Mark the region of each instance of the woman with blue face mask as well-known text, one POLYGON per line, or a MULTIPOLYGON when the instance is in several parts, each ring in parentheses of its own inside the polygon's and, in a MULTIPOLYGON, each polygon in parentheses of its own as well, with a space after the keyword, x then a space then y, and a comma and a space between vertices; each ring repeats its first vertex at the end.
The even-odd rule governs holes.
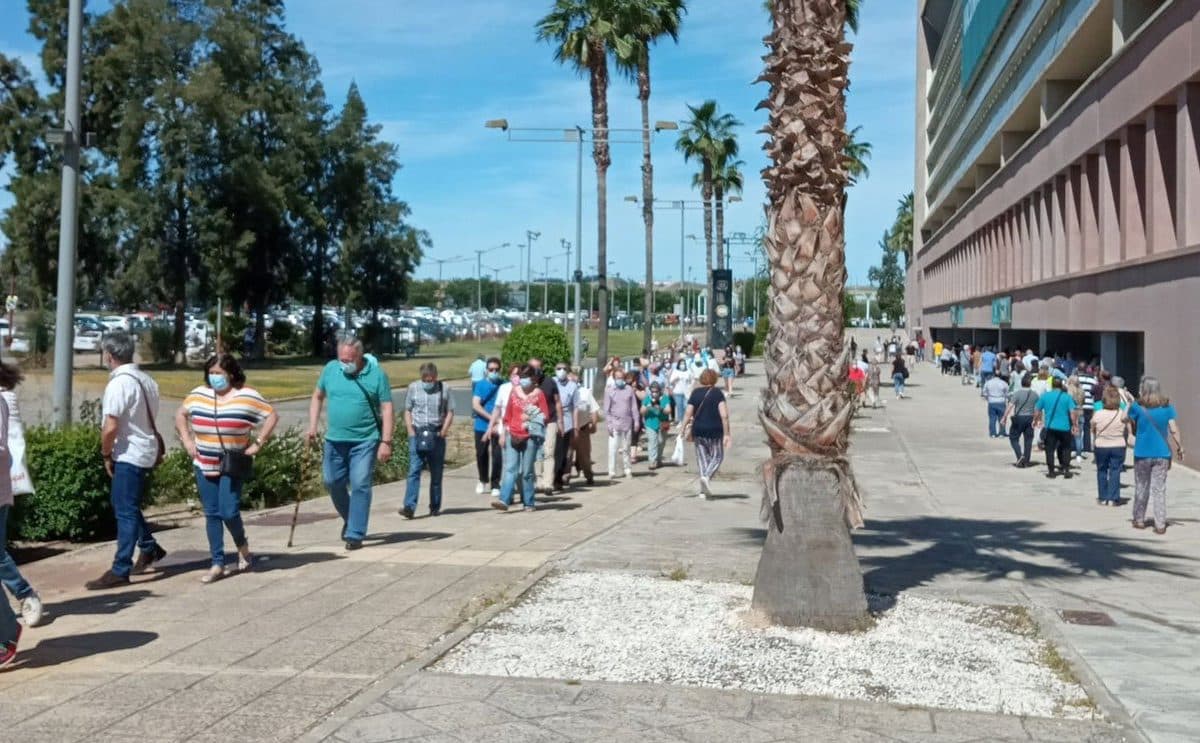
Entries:
POLYGON ((180 439, 192 460, 200 498, 204 511, 211 558, 211 568, 201 579, 206 585, 225 576, 224 532, 227 528, 239 553, 237 571, 243 572, 251 569, 252 559, 239 508, 245 475, 232 472, 227 460, 230 454, 252 457, 258 453, 270 437, 279 420, 273 408, 256 390, 247 386, 245 375, 237 361, 229 353, 208 358, 204 368, 204 384, 194 388, 184 400, 176 415, 176 428, 180 439))
POLYGON ((512 502, 513 495, 518 479, 521 483, 523 510, 527 512, 535 510, 535 484, 534 465, 537 455, 544 441, 546 430, 545 426, 551 415, 546 395, 538 388, 535 380, 536 372, 533 367, 527 365, 521 370, 517 385, 513 387, 505 406, 503 415, 504 445, 504 473, 499 496, 492 499, 491 506, 500 511, 507 511, 512 502))

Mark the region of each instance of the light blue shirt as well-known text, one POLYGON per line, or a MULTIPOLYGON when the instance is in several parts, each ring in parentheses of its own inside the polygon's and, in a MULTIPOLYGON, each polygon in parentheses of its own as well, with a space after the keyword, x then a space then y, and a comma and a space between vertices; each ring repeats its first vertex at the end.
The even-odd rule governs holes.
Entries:
POLYGON ((469 377, 472 382, 477 382, 483 380, 486 376, 486 362, 482 359, 477 359, 469 366, 469 377))

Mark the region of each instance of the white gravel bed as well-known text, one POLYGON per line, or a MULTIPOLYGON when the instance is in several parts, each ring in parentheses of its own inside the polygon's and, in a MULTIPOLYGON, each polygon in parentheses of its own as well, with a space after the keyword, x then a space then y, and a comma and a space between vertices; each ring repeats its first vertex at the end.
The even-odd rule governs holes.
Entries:
POLYGON ((1028 630, 1015 629, 1001 609, 905 595, 877 616, 876 626, 862 633, 844 634, 776 627, 755 628, 745 618, 753 590, 747 586, 612 572, 564 573, 544 579, 525 600, 497 616, 436 664, 435 670, 468 674, 666 684, 869 700, 938 708, 1047 717, 1089 718, 1093 713, 1084 690, 1076 684, 1065 682, 1039 660, 1048 645, 1028 630))

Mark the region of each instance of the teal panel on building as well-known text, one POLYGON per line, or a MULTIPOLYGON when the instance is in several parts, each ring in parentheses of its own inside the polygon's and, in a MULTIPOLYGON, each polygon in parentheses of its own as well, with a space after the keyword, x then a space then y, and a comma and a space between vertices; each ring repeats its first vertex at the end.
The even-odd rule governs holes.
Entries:
POLYGON ((1014 0, 965 0, 963 11, 963 32, 961 48, 961 83, 963 90, 969 89, 976 73, 984 60, 994 37, 1014 0))

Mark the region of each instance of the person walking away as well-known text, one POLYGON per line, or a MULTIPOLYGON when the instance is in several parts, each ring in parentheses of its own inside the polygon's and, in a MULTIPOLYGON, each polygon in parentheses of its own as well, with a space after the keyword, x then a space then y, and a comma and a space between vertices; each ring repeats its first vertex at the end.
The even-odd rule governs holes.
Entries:
MULTIPOLYGON (((8 443, 8 429, 10 412, 4 397, 0 396, 0 552, 7 556, 7 525, 8 515, 14 502, 10 471, 12 459, 8 443)), ((7 667, 15 660, 22 629, 7 599, 0 597, 0 669, 7 667)))
POLYGON ((902 357, 897 356, 893 361, 892 368, 892 374, 893 384, 897 399, 903 399, 905 396, 905 384, 909 374, 908 370, 902 357))
POLYGON ((852 362, 849 368, 848 377, 849 381, 854 387, 856 401, 862 397, 865 405, 866 381, 866 374, 861 366, 857 363, 852 362))
POLYGON ((982 387, 982 354, 980 348, 977 346, 972 349, 971 356, 972 382, 978 387, 982 387))
POLYGON ((1095 402, 1100 399, 1101 390, 1097 390, 1099 381, 1096 375, 1096 370, 1092 365, 1084 363, 1078 366, 1076 374, 1083 399, 1082 419, 1083 437, 1081 451, 1082 458, 1093 451, 1094 446, 1092 435, 1091 421, 1095 411, 1095 402))
POLYGON ((165 453, 155 422, 159 404, 158 385, 133 362, 135 347, 134 338, 126 331, 114 330, 101 341, 103 363, 111 370, 102 401, 101 453, 112 481, 111 499, 117 524, 117 547, 111 569, 84 585, 89 590, 101 590, 129 584, 131 574, 140 574, 167 555, 152 535, 141 510, 147 477, 165 453), (135 544, 139 551, 137 562, 132 561, 135 544))
POLYGON ((726 395, 732 397, 733 391, 734 379, 736 375, 736 363, 730 350, 728 348, 720 362, 720 373, 724 383, 726 395))
POLYGON ((1033 466, 1031 460, 1034 435, 1034 427, 1033 423, 1039 398, 1030 388, 1032 376, 1024 375, 1021 379, 1019 388, 1011 396, 1006 410, 1000 423, 1002 429, 1008 420, 1012 420, 1008 427, 1010 444, 1016 459, 1014 466, 1020 468, 1033 466))
POLYGON ((569 482, 571 471, 570 455, 573 448, 573 440, 576 434, 576 411, 578 402, 579 384, 570 379, 568 366, 564 361, 556 364, 553 382, 556 386, 556 396, 561 409, 561 421, 554 449, 553 468, 553 490, 558 491, 564 490, 569 482))
POLYGON ((345 333, 339 337, 336 350, 337 358, 324 366, 310 401, 307 438, 310 443, 316 440, 322 406, 328 399, 327 422, 321 474, 334 506, 343 521, 342 539, 347 550, 360 549, 367 533, 372 496, 372 487, 375 463, 389 460, 393 451, 394 414, 389 380, 386 373, 373 356, 364 355, 361 339, 345 333))
POLYGON ((202 583, 209 584, 227 575, 224 548, 224 530, 228 530, 239 553, 237 571, 242 573, 252 568, 252 558, 239 508, 243 487, 251 473, 252 458, 263 448, 278 423, 278 418, 272 406, 253 388, 246 386, 246 376, 235 358, 229 354, 210 357, 205 363, 203 375, 204 383, 191 390, 176 413, 175 424, 177 434, 192 462, 200 501, 204 511, 211 562, 210 570, 200 579, 202 583), (257 440, 250 441, 257 427, 257 440))
POLYGON ((719 378, 710 371, 700 377, 700 387, 694 390, 689 400, 683 423, 683 430, 689 441, 694 442, 699 473, 699 497, 705 499, 712 494, 710 484, 723 461, 725 449, 732 444, 727 404, 723 393, 715 387, 719 378))
POLYGON ((959 351, 958 361, 960 369, 961 378, 960 383, 964 385, 972 384, 972 360, 968 349, 964 347, 959 351))
POLYGON ((642 404, 641 412, 647 439, 649 468, 652 472, 662 465, 662 457, 665 439, 673 416, 672 405, 670 399, 662 394, 662 386, 656 381, 651 383, 649 391, 642 404))
POLYGON ((1036 423, 1044 423, 1045 431, 1045 448, 1048 471, 1047 478, 1058 477, 1054 465, 1056 453, 1058 458, 1059 468, 1065 478, 1069 479, 1073 476, 1069 466, 1071 438, 1077 427, 1077 409, 1073 399, 1064 391, 1062 380, 1054 379, 1050 390, 1039 397, 1036 407, 1036 423))
MULTIPOLYGON (((635 428, 635 419, 639 417, 637 396, 629 378, 616 378, 613 387, 606 390, 603 411, 608 438, 608 474, 610 481, 615 479, 622 470, 626 478, 632 478, 631 438, 635 428), (618 469, 618 454, 623 469, 618 469)), ((630 372, 629 377, 635 376, 630 372)))
POLYGON ((1110 385, 1105 388, 1101 402, 1102 408, 1094 413, 1088 424, 1091 428, 1091 438, 1094 444, 1095 462, 1097 470, 1097 501, 1099 505, 1112 507, 1119 505, 1120 475, 1125 457, 1126 438, 1129 425, 1126 413, 1122 408, 1122 400, 1118 389, 1110 385))
POLYGON ((536 378, 536 383, 544 394, 551 414, 545 421, 546 429, 541 452, 537 459, 542 462, 538 486, 539 491, 549 494, 554 490, 555 468, 555 450, 559 433, 562 428, 563 415, 562 402, 559 397, 557 384, 554 378, 546 374, 541 359, 535 357, 529 359, 528 365, 533 368, 536 378))
POLYGON ((493 498, 499 494, 500 479, 502 472, 502 458, 500 442, 496 436, 492 435, 492 414, 496 406, 502 379, 500 371, 501 363, 499 358, 493 357, 485 360, 485 377, 473 383, 472 392, 472 408, 473 430, 478 478, 475 493, 480 496, 490 491, 493 498))
POLYGON ((877 357, 874 362, 869 363, 867 370, 866 393, 868 403, 874 409, 878 407, 882 401, 880 393, 881 377, 882 369, 881 364, 881 360, 877 357))
POLYGON ((596 430, 596 419, 599 407, 590 388, 581 385, 576 371, 572 370, 567 378, 577 385, 575 417, 575 435, 572 441, 574 465, 577 472, 583 475, 588 485, 594 485, 594 474, 592 456, 592 436, 596 430))
POLYGON ((981 388, 997 371, 996 367, 998 358, 996 353, 989 346, 979 355, 979 367, 981 383, 981 388))
POLYGON ((1147 505, 1152 508, 1155 534, 1164 534, 1167 526, 1166 509, 1166 487, 1168 471, 1174 459, 1184 461, 1184 451, 1175 409, 1163 392, 1157 378, 1149 376, 1142 378, 1139 399, 1128 410, 1129 419, 1136 427, 1137 434, 1134 449, 1135 493, 1133 511, 1133 527, 1144 530, 1147 505))
POLYGON ((688 372, 686 359, 680 358, 671 373, 668 382, 671 392, 676 423, 681 423, 686 402, 691 390, 691 377, 688 372))
POLYGON ((1003 377, 989 375, 988 380, 984 383, 981 393, 981 397, 985 398, 987 406, 989 438, 998 438, 1006 436, 1002 421, 1005 415, 1009 392, 1008 381, 1003 377))
POLYGON ((489 362, 485 360, 485 354, 479 353, 469 367, 468 371, 470 380, 473 385, 478 382, 484 380, 487 376, 487 367, 489 362))
POLYGON ((512 390, 504 410, 505 452, 505 472, 502 480, 500 497, 491 500, 491 507, 501 511, 507 511, 512 502, 513 493, 518 479, 523 483, 521 488, 524 512, 532 511, 536 508, 534 464, 546 433, 546 422, 551 418, 551 411, 545 394, 537 384, 538 371, 532 365, 527 365, 519 373, 519 382, 512 390))
POLYGON ((442 504, 442 488, 446 449, 446 442, 454 417, 450 402, 450 390, 438 377, 438 370, 435 364, 426 361, 420 368, 421 380, 412 382, 407 390, 405 404, 405 420, 409 441, 409 468, 404 506, 398 512, 407 519, 413 519, 418 504, 422 472, 428 468, 430 475, 429 516, 436 517, 440 515, 442 504))
MULTIPOLYGON (((7 406, 8 413, 5 440, 0 445, 6 445, 10 463, 8 468, 11 491, 14 496, 33 494, 34 490, 25 462, 25 439, 15 388, 23 381, 23 375, 16 366, 0 363, 0 397, 7 406)), ((43 606, 39 595, 20 572, 14 560, 5 548, 0 543, 0 581, 21 607, 21 618, 26 628, 37 626, 43 618, 43 606)), ((2 540, 7 520, 7 508, 0 506, 0 539, 2 540)))
POLYGON ((933 347, 933 353, 931 359, 932 362, 936 364, 942 364, 943 360, 943 351, 945 348, 944 344, 939 340, 934 342, 933 347))
POLYGON ((1084 435, 1083 429, 1085 425, 1083 416, 1084 408, 1084 396, 1076 375, 1070 375, 1065 382, 1065 390, 1069 394, 1079 410, 1080 425, 1074 433, 1072 440, 1072 462, 1082 460, 1084 435))

